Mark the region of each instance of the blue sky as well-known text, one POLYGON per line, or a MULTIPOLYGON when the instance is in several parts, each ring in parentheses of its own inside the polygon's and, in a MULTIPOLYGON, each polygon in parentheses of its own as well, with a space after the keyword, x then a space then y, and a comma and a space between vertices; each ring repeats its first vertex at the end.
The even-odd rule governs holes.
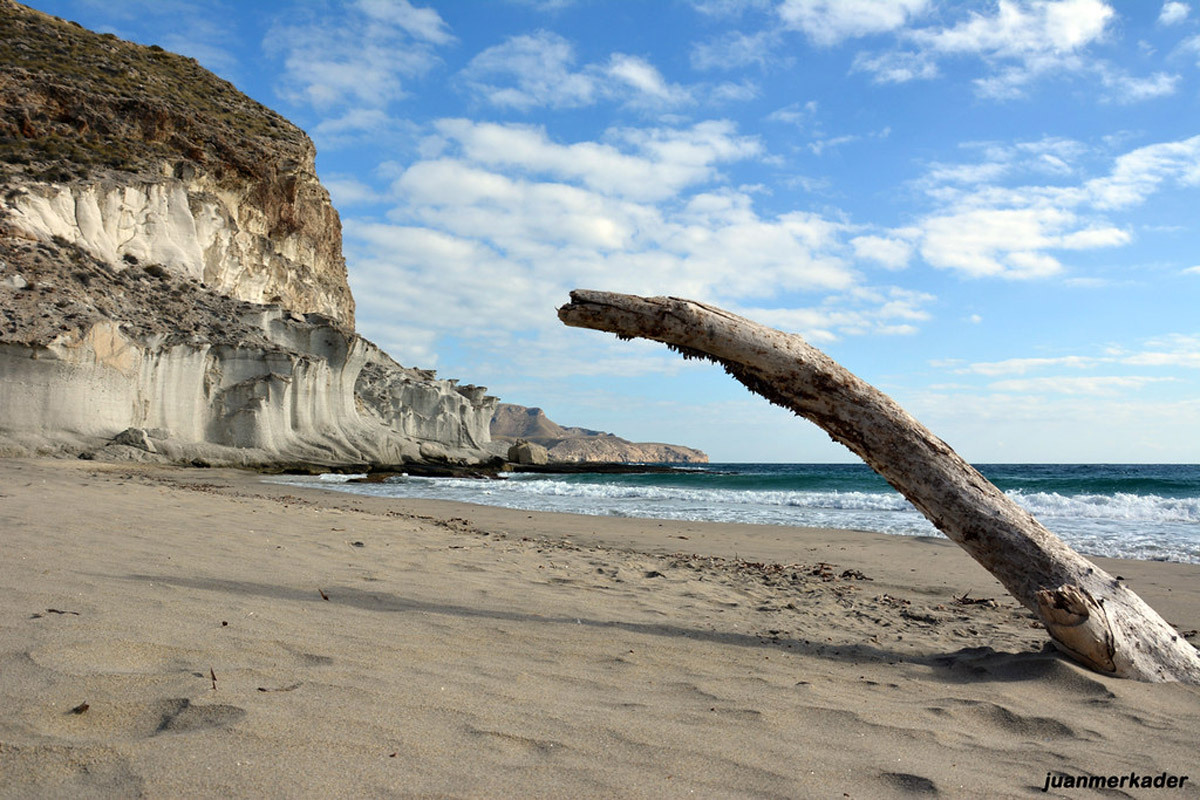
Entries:
POLYGON ((852 461, 817 428, 751 395, 712 365, 684 362, 660 346, 562 327, 554 313, 575 287, 697 298, 804 336, 892 396, 971 461, 1200 462, 1200 2, 1069 0, 665 0, 626 3, 591 0, 393 1, 45 0, 30 5, 98 30, 188 54, 307 130, 318 146, 318 170, 341 214, 360 331, 401 361, 487 387, 506 401, 543 407, 555 421, 703 448, 717 461, 852 461))

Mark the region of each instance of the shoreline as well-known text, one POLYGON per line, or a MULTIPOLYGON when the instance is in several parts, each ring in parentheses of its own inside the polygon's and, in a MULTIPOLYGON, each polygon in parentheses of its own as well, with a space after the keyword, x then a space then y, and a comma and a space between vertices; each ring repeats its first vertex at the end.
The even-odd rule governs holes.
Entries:
MULTIPOLYGON (((942 577, 923 576, 923 580, 953 592, 959 584, 972 595, 1002 598, 1016 604, 999 582, 945 536, 915 536, 854 529, 622 517, 526 510, 457 501, 416 498, 379 498, 320 487, 302 487, 292 484, 274 484, 265 480, 261 483, 300 491, 316 500, 342 495, 382 504, 402 504, 424 515, 468 519, 474 527, 514 535, 531 535, 665 555, 694 550, 713 557, 782 564, 807 559, 836 560, 840 555, 853 561, 855 567, 887 576, 889 585, 901 587, 912 574, 909 560, 921 561, 925 549, 941 560, 942 577)), ((1084 555, 1110 574, 1119 575, 1160 614, 1184 630, 1200 629, 1200 564, 1084 555), (1192 622, 1176 622, 1175 617, 1192 622)))
MULTIPOLYGON (((1041 792, 1047 772, 1189 774, 1200 730, 1200 689, 1135 683, 1093 674, 1044 649, 1047 638, 991 577, 949 541, 848 531, 584 516, 513 510, 445 501, 384 499, 266 482, 256 473, 72 461, 0 460, 5 557, 0 564, 0 660, 0 797, 216 794, 266 796, 329 793, 459 796, 816 796, 895 797, 919 789, 951 797, 1018 797, 1041 792)), ((1200 565, 1095 558, 1183 631, 1200 628, 1200 565)))
MULTIPOLYGON (((395 487, 366 485, 386 483, 392 476, 326 480, 326 476, 270 476, 276 480, 328 490, 407 499, 429 498, 537 512, 559 512, 649 520, 667 519, 736 524, 741 522, 787 529, 817 527, 939 539, 943 535, 903 497, 860 463, 859 470, 877 479, 879 485, 797 487, 715 486, 705 481, 698 484, 611 480, 594 476, 578 485, 560 477, 546 484, 557 488, 544 492, 537 489, 541 482, 516 480, 517 476, 495 482, 423 480, 422 475, 405 475, 395 487), (726 495, 743 495, 748 499, 731 501, 726 495)), ((999 475, 1006 493, 1084 557, 1200 564, 1200 544, 1195 531, 1196 498, 1114 492, 1107 495, 1083 485, 1030 488, 1020 482, 1041 480, 1030 476, 999 475)), ((1184 479, 1195 483, 1200 472, 1184 479)))

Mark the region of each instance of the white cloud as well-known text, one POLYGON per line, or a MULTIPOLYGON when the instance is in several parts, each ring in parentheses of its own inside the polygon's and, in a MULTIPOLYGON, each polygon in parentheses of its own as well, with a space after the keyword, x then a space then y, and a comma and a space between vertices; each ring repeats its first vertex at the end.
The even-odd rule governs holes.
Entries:
POLYGON ((1006 160, 990 160, 979 163, 969 164, 945 164, 935 163, 919 183, 923 185, 932 193, 947 185, 972 185, 995 182, 1004 177, 1014 169, 1014 165, 1006 160))
POLYGON ((948 360, 933 365, 950 369, 958 374, 972 374, 994 377, 1009 375, 1023 376, 1029 373, 1047 369, 1064 368, 1075 370, 1085 370, 1114 365, 1165 368, 1200 368, 1200 335, 1171 334, 1143 342, 1135 351, 1112 346, 1104 355, 1094 356, 1071 355, 1048 357, 1031 357, 1013 358, 992 362, 978 362, 964 366, 959 362, 948 360))
POLYGON ((613 143, 583 142, 565 145, 550 141, 543 129, 530 126, 481 123, 456 119, 440 121, 436 126, 443 136, 459 145, 468 160, 492 167, 516 169, 524 173, 577 181, 593 191, 645 200, 669 198, 686 187, 714 179, 718 163, 748 159, 762 154, 762 146, 755 138, 736 135, 734 124, 724 121, 708 121, 686 128, 619 129, 608 132, 613 143))
POLYGON ((768 29, 751 34, 732 31, 719 38, 694 44, 691 53, 691 65, 697 70, 722 69, 734 69, 754 65, 765 67, 775 60, 772 52, 779 42, 778 31, 768 29))
POLYGON ((1130 241, 1129 233, 1113 227, 1080 228, 1080 219, 1071 211, 1050 207, 983 208, 927 217, 921 224, 923 236, 920 245, 921 256, 932 266, 957 270, 971 277, 988 276, 1021 279, 1046 278, 1060 273, 1063 267, 1060 261, 1045 251, 1057 249, 1075 250, 1124 245, 1130 241))
POLYGON ((575 4, 577 0, 507 0, 510 2, 530 7, 540 12, 547 13, 556 13, 575 4))
POLYGON ((786 26, 803 31, 811 40, 820 45, 832 45, 847 39, 889 32, 903 27, 927 11, 930 6, 929 0, 783 0, 776 11, 786 26))
POLYGON ((765 10, 769 8, 774 0, 690 0, 691 4, 697 11, 710 16, 733 17, 739 16, 751 10, 765 10))
POLYGON ((912 242, 902 239, 870 235, 853 238, 850 242, 857 258, 874 261, 889 269, 901 269, 907 266, 912 255, 913 247, 912 242))
MULTIPOLYGON (((668 82, 657 68, 640 56, 613 52, 605 63, 588 64, 576 69, 576 56, 571 43, 560 35, 545 30, 531 34, 515 36, 476 55, 460 74, 461 81, 480 99, 494 106, 527 110, 537 107, 564 108, 584 107, 605 99, 637 108, 671 109, 692 104, 699 89, 668 82)), ((731 87, 725 86, 718 89, 727 96, 731 87)))
POLYGON ((814 155, 819 156, 827 149, 840 147, 842 145, 852 143, 860 140, 863 136, 852 134, 813 140, 808 144, 808 148, 814 155))
MULTIPOLYGON (((1179 52, 1190 55, 1200 57, 1200 35, 1196 35, 1184 40, 1178 47, 1179 52)), ((1196 63, 1200 64, 1200 60, 1196 63)))
POLYGON ((904 83, 915 80, 926 80, 938 77, 940 72, 935 58, 924 52, 898 51, 888 51, 879 53, 860 52, 855 58, 852 65, 852 72, 863 72, 871 74, 875 83, 904 83))
POLYGON ((1034 174, 1063 175, 1074 174, 1077 162, 1089 153, 1087 146, 1075 140, 1061 137, 1044 137, 1010 145, 994 144, 986 145, 985 154, 988 161, 1005 163, 1014 172, 1022 172, 1034 174))
POLYGON ((465 241, 477 240, 510 254, 531 258, 552 249, 568 248, 594 252, 601 260, 604 253, 631 247, 639 226, 647 223, 642 208, 567 184, 517 179, 453 159, 415 163, 394 185, 394 189, 410 206, 401 218, 410 218, 465 241))
POLYGON ((268 52, 283 55, 285 75, 281 93, 293 102, 306 104, 325 110, 347 105, 371 108, 381 108, 406 95, 405 80, 422 76, 439 62, 434 47, 454 41, 436 10, 416 8, 406 1, 361 0, 338 13, 337 21, 316 15, 273 27, 264 44, 268 52))
POLYGON ((1119 103, 1134 103, 1175 94, 1182 77, 1178 75, 1159 72, 1144 78, 1134 77, 1105 65, 1098 67, 1102 85, 1110 90, 1108 98, 1119 103))
POLYGON ((483 51, 474 57, 461 75, 474 91, 493 105, 523 109, 539 106, 562 108, 585 106, 595 101, 598 90, 595 76, 573 70, 576 59, 572 45, 561 36, 547 31, 540 31, 534 34, 517 36, 483 51), (514 85, 503 83, 506 79, 514 85))
POLYGON ((1072 175, 1080 170, 1081 146, 1069 140, 1046 140, 1009 147, 984 145, 985 159, 982 163, 959 165, 935 164, 917 185, 942 207, 921 220, 919 250, 930 265, 958 270, 968 275, 1019 278, 1047 277, 1062 272, 1062 264, 1049 250, 1083 250, 1121 246, 1133 241, 1130 232, 1109 222, 1100 214, 1141 204, 1168 182, 1189 186, 1200 184, 1200 135, 1185 140, 1147 145, 1116 157, 1107 175, 1073 184, 1005 186, 1000 183, 1023 172, 1039 171, 1072 175))
POLYGON ((671 107, 692 103, 691 93, 686 89, 678 85, 666 82, 658 70, 642 58, 615 52, 602 70, 613 82, 625 85, 634 90, 632 102, 671 107))
POLYGON ((1039 394, 1046 393, 1055 393, 1073 395, 1112 396, 1138 390, 1149 384, 1174 380, 1166 377, 1124 376, 1106 376, 1102 377, 1051 377, 1009 380, 992 383, 988 388, 998 392, 1039 394))
POLYGON ((356 4, 373 21, 405 31, 416 40, 429 42, 435 44, 447 44, 455 40, 446 24, 433 8, 416 8, 407 0, 358 0, 356 4))
POLYGON ((312 136, 319 147, 332 149, 347 146, 368 138, 373 139, 405 126, 404 122, 392 118, 381 108, 350 108, 342 116, 325 118, 311 129, 312 136))
POLYGON ((1122 363, 1134 365, 1166 367, 1200 368, 1200 351, 1194 350, 1190 352, 1145 352, 1132 355, 1122 359, 1122 363))
POLYGON ((731 82, 723 82, 715 85, 708 89, 708 97, 713 103, 742 102, 752 100, 758 97, 761 89, 752 81, 745 79, 739 83, 731 82))
POLYGON ((810 123, 816 114, 818 105, 815 101, 810 100, 802 104, 797 102, 771 112, 766 118, 769 121, 786 123, 799 127, 803 127, 810 123))
POLYGON ((1173 334, 1145 342, 1140 352, 1121 354, 1117 356, 1122 363, 1134 365, 1172 367, 1200 368, 1200 335, 1173 334))
POLYGON ((1074 369, 1087 369, 1110 360, 1093 357, 1064 356, 1057 357, 1014 358, 996 362, 979 362, 954 370, 961 374, 977 374, 986 376, 1023 375, 1031 371, 1051 367, 1066 367, 1074 369))
POLYGON ((868 139, 884 139, 891 135, 891 127, 885 128, 865 134, 850 134, 814 139, 809 142, 807 146, 810 152, 817 156, 821 156, 825 151, 868 139))
POLYGON ((1131 241, 1131 235, 1126 231, 1121 229, 1109 227, 1094 227, 1074 231, 1061 236, 1056 243, 1057 247, 1070 250, 1079 250, 1121 246, 1127 244, 1131 241))
POLYGON ((1184 185, 1193 186, 1200 182, 1200 134, 1185 140, 1159 143, 1139 148, 1117 158, 1113 169, 1109 176, 1088 182, 1085 187, 1095 205, 1105 209, 1126 207, 1142 203, 1166 181, 1173 179, 1184 185))
POLYGON ((927 218, 922 225, 924 235, 920 248, 923 258, 934 267, 957 269, 972 277, 993 276, 1016 278, 1042 278, 1058 273, 1062 267, 1058 260, 1041 251, 1062 245, 1061 232, 1076 221, 1074 215, 1061 210, 1032 208, 1016 209, 992 209, 972 210, 927 218))
MULTIPOLYGON (((644 294, 673 294, 742 309, 823 340, 852 335, 902 335, 912 333, 928 318, 929 295, 895 288, 872 289, 852 267, 854 253, 898 267, 904 252, 903 232, 853 237, 855 230, 839 219, 801 211, 767 215, 757 211, 749 192, 713 186, 721 161, 762 157, 761 146, 725 122, 713 121, 680 128, 614 129, 604 142, 556 142, 540 128, 446 119, 437 125, 441 144, 436 155, 393 168, 392 207, 384 222, 347 222, 345 235, 357 282, 372 289, 359 294, 360 319, 368 332, 375 317, 397 319, 482 348, 540 347, 564 336, 552 311, 572 288, 589 287, 644 294), (813 293, 806 304, 798 293, 813 293)), ((666 362, 656 357, 638 367, 662 371, 666 362)), ((589 349, 583 361, 601 356, 589 349)))
MULTIPOLYGON (((522 264, 522 270, 562 290, 562 275, 573 272, 583 285, 605 283, 644 293, 674 292, 709 298, 771 293, 796 288, 840 288, 851 284, 850 272, 828 251, 837 247, 837 226, 819 218, 793 214, 766 221, 753 214, 746 198, 695 198, 680 214, 667 217, 656 207, 613 198, 570 185, 517 179, 458 161, 444 160, 414 164, 394 187, 408 205, 395 220, 411 219, 456 241, 501 254, 510 262, 522 264)), ((500 282, 506 292, 516 288, 500 282)))
POLYGON ((1190 13, 1190 9, 1187 3, 1168 0, 1168 2, 1164 2, 1158 18, 1158 23, 1165 26, 1169 26, 1177 24, 1185 20, 1190 13))
POLYGON ((323 177, 322 183, 330 193, 335 208, 345 208, 373 204, 385 200, 386 196, 351 175, 332 174, 323 177))
POLYGON ((1070 277, 1063 280, 1063 285, 1072 288, 1088 290, 1092 290, 1108 288, 1114 286, 1114 281, 1106 278, 1094 277, 1070 277))
POLYGON ((951 25, 919 28, 896 27, 899 46, 889 50, 859 53, 854 60, 852 71, 869 73, 877 83, 898 83, 936 78, 942 73, 938 63, 947 59, 976 58, 982 60, 990 72, 974 80, 978 93, 986 98, 1011 99, 1022 96, 1031 83, 1047 75, 1096 73, 1109 90, 1108 97, 1119 102, 1135 102, 1174 93, 1179 77, 1160 73, 1144 78, 1131 77, 1106 62, 1086 55, 1089 48, 1105 39, 1116 16, 1114 10, 1103 0, 999 0, 990 12, 968 11, 965 18, 951 25))
POLYGON ((1033 0, 1026 4, 1000 0, 994 17, 973 13, 968 21, 941 31, 921 31, 913 34, 914 39, 922 46, 943 55, 974 55, 996 63, 1009 62, 997 74, 975 81, 980 92, 985 96, 1002 99, 1020 96, 1031 81, 1050 72, 1078 72, 1088 64, 1080 55, 1090 45, 1103 38, 1116 12, 1101 0, 1033 0))
POLYGON ((1102 0, 1033 0, 1023 3, 1006 0, 999 0, 994 16, 971 11, 967 20, 949 28, 914 31, 910 38, 929 49, 942 54, 964 54, 1015 59, 1025 62, 1031 67, 1048 66, 1062 55, 1079 51, 1102 37, 1115 12, 1102 0))
POLYGON ((1191 274, 1200 275, 1200 265, 1187 268, 1183 270, 1183 274, 1191 274))
POLYGON ((800 334, 810 341, 828 343, 847 335, 912 335, 919 329, 914 323, 926 321, 931 316, 924 308, 935 299, 932 295, 896 287, 880 288, 859 287, 830 298, 819 306, 779 308, 728 306, 730 311, 778 329, 800 334))

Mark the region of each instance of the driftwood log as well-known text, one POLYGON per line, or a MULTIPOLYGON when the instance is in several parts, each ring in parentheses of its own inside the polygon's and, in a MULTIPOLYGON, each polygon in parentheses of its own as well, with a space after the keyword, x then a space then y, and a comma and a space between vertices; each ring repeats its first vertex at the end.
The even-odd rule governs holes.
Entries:
POLYGON ((718 308, 678 298, 650 298, 577 289, 557 314, 566 325, 612 332, 625 339, 637 337, 663 342, 685 356, 712 360, 756 393, 812 421, 864 460, 902 494, 940 530, 994 575, 1018 601, 1036 614, 1057 646, 1076 660, 1100 673, 1148 681, 1200 682, 1200 653, 1121 581, 1087 561, 1039 523, 884 393, 865 383, 799 336, 774 330, 718 308))

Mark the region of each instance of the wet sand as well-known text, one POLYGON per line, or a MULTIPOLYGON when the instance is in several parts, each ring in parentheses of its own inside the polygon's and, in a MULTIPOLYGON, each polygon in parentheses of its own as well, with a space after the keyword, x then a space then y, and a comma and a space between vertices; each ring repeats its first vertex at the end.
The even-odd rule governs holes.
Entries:
MULTIPOLYGON (((1200 688, 1131 683, 1090 673, 1046 649, 1046 635, 991 577, 950 542, 844 531, 585 517, 426 501, 386 500, 265 483, 254 474, 61 461, 0 459, 0 797, 908 797, 1098 796, 1089 790, 1041 788, 1054 775, 1195 775, 1181 788, 1108 790, 1104 796, 1199 797, 1200 688)), ((1098 559, 1185 633, 1200 629, 1200 566, 1098 559)))

